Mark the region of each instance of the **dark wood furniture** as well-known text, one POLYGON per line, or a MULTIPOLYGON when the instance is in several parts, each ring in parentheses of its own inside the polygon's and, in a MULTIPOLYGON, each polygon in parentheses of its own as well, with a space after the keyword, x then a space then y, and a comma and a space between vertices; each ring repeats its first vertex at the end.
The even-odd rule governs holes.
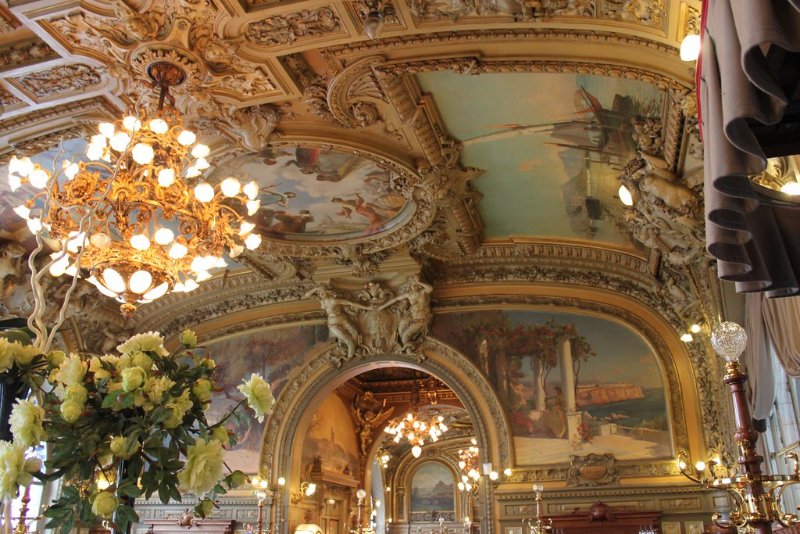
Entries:
POLYGON ((662 512, 612 510, 608 505, 598 501, 587 511, 577 511, 570 514, 546 516, 551 519, 553 528, 564 534, 587 534, 591 533, 612 534, 639 534, 641 528, 651 526, 659 529, 662 512))

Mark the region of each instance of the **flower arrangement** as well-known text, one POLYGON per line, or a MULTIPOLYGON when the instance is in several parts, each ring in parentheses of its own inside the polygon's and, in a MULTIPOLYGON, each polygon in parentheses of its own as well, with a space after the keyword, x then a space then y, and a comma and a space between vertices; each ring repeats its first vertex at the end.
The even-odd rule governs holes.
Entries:
POLYGON ((180 501, 183 492, 192 492, 199 500, 194 513, 204 517, 212 511, 215 497, 246 482, 247 478, 240 470, 223 474, 223 449, 235 443, 235 436, 226 429, 226 422, 245 402, 260 419, 271 409, 273 400, 268 383, 255 373, 238 388, 245 398, 216 423, 210 424, 205 415, 216 387, 214 380, 215 362, 194 352, 197 336, 188 329, 180 335, 181 349, 171 354, 166 349, 158 332, 135 335, 117 347, 118 354, 94 355, 67 354, 56 350, 41 355, 23 342, 0 338, 0 377, 13 377, 31 387, 30 399, 17 399, 9 419, 13 441, 0 441, 0 498, 12 499, 35 477, 45 481, 63 479, 62 493, 43 513, 49 520, 45 528, 58 528, 65 534, 78 522, 89 524, 105 520, 122 532, 139 519, 132 506, 133 499, 157 494, 162 502, 180 501), (25 452, 43 440, 49 453, 43 471, 40 461, 25 452))

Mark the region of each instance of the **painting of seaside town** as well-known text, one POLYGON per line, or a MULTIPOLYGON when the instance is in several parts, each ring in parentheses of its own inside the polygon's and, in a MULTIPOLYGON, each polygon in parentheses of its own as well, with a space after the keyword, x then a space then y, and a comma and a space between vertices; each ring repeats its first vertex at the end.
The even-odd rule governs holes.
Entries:
POLYGON ((612 453, 619 460, 652 459, 672 456, 669 420, 664 385, 656 355, 642 337, 619 323, 602 318, 574 313, 557 313, 535 310, 489 310, 438 314, 434 323, 434 335, 464 353, 485 373, 507 411, 513 432, 517 464, 522 465, 565 462, 572 455, 612 453), (570 340, 566 349, 561 341, 566 338, 570 340))

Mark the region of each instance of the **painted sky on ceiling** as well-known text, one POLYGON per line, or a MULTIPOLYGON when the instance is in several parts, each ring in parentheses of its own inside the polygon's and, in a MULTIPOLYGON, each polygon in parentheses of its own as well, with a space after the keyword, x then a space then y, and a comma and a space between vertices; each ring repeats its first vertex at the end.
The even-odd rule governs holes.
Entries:
POLYGON ((602 241, 634 247, 622 227, 621 206, 617 196, 619 170, 635 155, 630 120, 637 116, 661 116, 666 96, 653 86, 642 82, 600 76, 563 73, 510 73, 467 76, 449 72, 435 72, 416 75, 423 91, 432 94, 450 134, 463 143, 462 165, 484 169, 485 173, 473 182, 484 196, 479 205, 488 238, 506 238, 516 236, 554 237, 602 241))

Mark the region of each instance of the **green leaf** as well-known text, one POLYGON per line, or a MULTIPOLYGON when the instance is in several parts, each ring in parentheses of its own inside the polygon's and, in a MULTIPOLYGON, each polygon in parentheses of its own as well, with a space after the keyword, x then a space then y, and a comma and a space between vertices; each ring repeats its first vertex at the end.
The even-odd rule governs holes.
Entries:
POLYGON ((168 504, 170 499, 170 488, 166 485, 161 485, 158 489, 158 494, 160 499, 163 504, 168 504))

